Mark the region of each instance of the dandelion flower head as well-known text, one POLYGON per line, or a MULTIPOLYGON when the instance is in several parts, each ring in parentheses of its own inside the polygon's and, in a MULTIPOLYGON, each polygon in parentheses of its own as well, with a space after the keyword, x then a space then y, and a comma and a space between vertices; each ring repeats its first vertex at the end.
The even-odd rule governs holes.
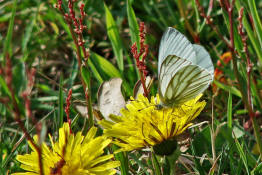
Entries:
MULTIPOLYGON (((89 130, 88 134, 84 137, 80 131, 75 135, 70 132, 69 123, 64 123, 62 128, 59 129, 59 139, 57 142, 53 142, 53 138, 49 135, 51 143, 51 148, 44 143, 42 145, 42 163, 44 175, 52 175, 56 174, 67 175, 111 175, 116 173, 115 167, 119 166, 121 164, 117 161, 113 161, 109 160, 114 157, 113 154, 104 155, 104 148, 110 144, 111 140, 103 136, 95 137, 97 129, 94 127, 89 130)), ((20 167, 27 172, 15 173, 12 175, 35 175, 40 174, 39 166, 38 155, 34 147, 30 144, 32 151, 30 154, 20 155, 17 156, 17 160, 22 163, 20 167)), ((35 135, 34 140, 37 141, 37 137, 35 135)))
POLYGON ((177 107, 164 107, 159 109, 157 106, 160 102, 159 95, 151 97, 150 101, 145 97, 141 93, 136 100, 131 96, 130 103, 126 105, 126 108, 124 108, 120 111, 123 116, 119 116, 111 115, 110 117, 112 121, 103 120, 99 123, 105 128, 104 135, 115 138, 114 143, 120 147, 119 151, 130 151, 143 148, 150 147, 155 147, 160 145, 164 142, 169 141, 173 139, 178 135, 182 133, 190 126, 193 124, 190 122, 198 116, 205 106, 206 102, 204 101, 199 102, 201 95, 177 107))

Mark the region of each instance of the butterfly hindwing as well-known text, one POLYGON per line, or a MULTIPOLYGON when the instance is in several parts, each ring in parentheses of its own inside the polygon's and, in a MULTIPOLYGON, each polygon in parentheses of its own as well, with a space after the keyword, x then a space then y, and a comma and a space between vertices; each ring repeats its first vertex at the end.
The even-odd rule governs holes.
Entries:
POLYGON ((208 71, 212 76, 213 78, 214 72, 214 68, 211 58, 209 54, 205 49, 204 47, 196 44, 193 44, 194 49, 196 53, 196 65, 197 65, 202 68, 208 71))
POLYGON ((212 76, 205 69, 201 69, 201 68, 195 65, 188 65, 179 70, 172 78, 169 83, 167 87, 164 95, 163 102, 166 105, 172 105, 172 106, 181 104, 195 97, 199 94, 203 92, 209 85, 212 80, 212 76))

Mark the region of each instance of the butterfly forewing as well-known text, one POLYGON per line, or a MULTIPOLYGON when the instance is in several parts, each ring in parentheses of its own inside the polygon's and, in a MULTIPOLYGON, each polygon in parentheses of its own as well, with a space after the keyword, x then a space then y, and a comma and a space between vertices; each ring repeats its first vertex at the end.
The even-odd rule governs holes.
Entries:
POLYGON ((159 76, 159 92, 164 95, 168 85, 172 78, 176 73, 177 71, 186 66, 192 64, 192 63, 186 60, 173 55, 169 55, 165 60, 161 66, 160 71, 161 69, 159 76))
POLYGON ((160 73, 160 71, 162 64, 169 55, 176 55, 176 56, 184 59, 189 61, 194 64, 196 61, 196 56, 193 45, 190 42, 187 38, 178 31, 176 29, 169 27, 165 33, 163 35, 160 45, 159 52, 158 73, 160 73))

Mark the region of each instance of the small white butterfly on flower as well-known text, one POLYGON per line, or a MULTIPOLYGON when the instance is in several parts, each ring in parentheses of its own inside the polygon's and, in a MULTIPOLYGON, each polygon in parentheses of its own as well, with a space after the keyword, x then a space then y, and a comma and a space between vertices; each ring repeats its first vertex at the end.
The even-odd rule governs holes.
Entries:
POLYGON ((182 34, 174 28, 169 27, 163 35, 161 41, 159 51, 158 74, 159 82, 158 91, 160 96, 161 104, 159 105, 168 106, 178 106, 185 102, 194 98, 207 89, 210 84, 213 80, 214 76, 214 67, 212 61, 208 52, 202 46, 195 44, 191 44, 189 40, 182 34))

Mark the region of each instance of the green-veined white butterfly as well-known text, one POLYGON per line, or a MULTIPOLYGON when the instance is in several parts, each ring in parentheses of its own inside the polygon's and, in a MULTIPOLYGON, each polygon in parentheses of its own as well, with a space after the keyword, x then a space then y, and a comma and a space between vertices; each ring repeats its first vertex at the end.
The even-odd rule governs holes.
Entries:
POLYGON ((214 74, 214 68, 210 56, 206 50, 202 46, 195 44, 191 44, 189 40, 182 34, 174 28, 169 27, 163 35, 161 41, 159 51, 158 73, 159 77, 159 84, 158 89, 162 106, 177 106, 195 97, 204 91, 210 84, 213 80, 214 74))

